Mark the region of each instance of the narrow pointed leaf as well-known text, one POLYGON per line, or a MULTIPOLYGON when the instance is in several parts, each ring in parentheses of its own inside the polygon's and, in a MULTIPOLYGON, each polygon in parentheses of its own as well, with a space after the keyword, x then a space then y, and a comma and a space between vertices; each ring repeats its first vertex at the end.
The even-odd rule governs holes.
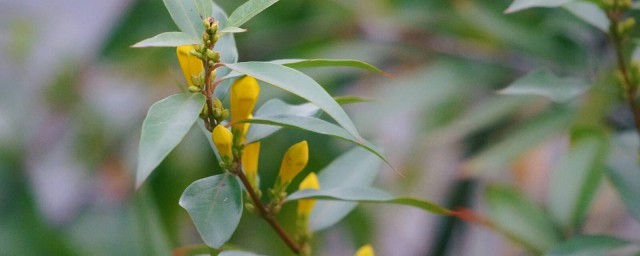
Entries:
POLYGON ((230 27, 239 27, 264 10, 279 1, 277 0, 249 0, 240 6, 230 14, 228 22, 225 28, 230 27))
POLYGON ((638 165, 638 150, 640 147, 640 143, 638 139, 638 135, 634 132, 628 132, 618 135, 614 140, 613 152, 610 155, 607 164, 606 174, 620 195, 622 200, 628 209, 630 214, 637 220, 640 221, 640 196, 640 168, 638 165))
POLYGON ((297 191, 290 195, 285 199, 288 201, 293 201, 308 198, 313 198, 319 200, 328 200, 349 201, 363 203, 380 203, 404 205, 418 208, 434 214, 442 215, 446 215, 450 214, 450 211, 443 207, 431 202, 417 199, 404 197, 400 198, 395 197, 382 190, 370 187, 340 187, 342 188, 337 188, 325 190, 321 188, 320 190, 307 190, 297 191))
POLYGON ((199 44, 202 40, 191 35, 181 32, 165 32, 137 43, 130 47, 140 48, 143 47, 176 47, 181 45, 194 44, 199 44))
MULTIPOLYGON (((321 189, 330 189, 344 187, 367 187, 371 186, 381 167, 382 161, 377 157, 361 147, 356 147, 344 153, 319 172, 318 178, 321 189)), ((342 219, 357 206, 357 202, 347 202, 329 201, 323 200, 316 203, 309 220, 309 225, 312 231, 318 231, 324 229, 333 225, 342 219)))
POLYGON ((608 32, 610 24, 605 12, 599 7, 595 4, 591 2, 583 1, 574 1, 568 3, 563 6, 563 8, 570 12, 580 19, 606 33, 608 32))
POLYGON ((317 118, 311 117, 288 115, 272 115, 268 116, 257 116, 250 119, 239 121, 241 122, 259 124, 266 124, 287 127, 297 128, 335 137, 352 142, 366 149, 377 156, 391 166, 391 165, 384 155, 379 152, 374 145, 363 139, 357 140, 352 137, 345 129, 332 123, 317 118))
POLYGON ((213 16, 213 1, 211 0, 194 0, 196 7, 197 10, 199 14, 202 18, 206 17, 210 17, 213 16))
MULTIPOLYGON (((309 103, 294 105, 288 104, 279 99, 271 99, 264 103, 255 113, 255 117, 259 118, 262 116, 268 116, 281 114, 284 115, 309 116, 315 116, 321 111, 316 105, 309 103)), ((281 129, 282 126, 258 124, 251 125, 246 138, 246 143, 249 143, 257 141, 267 137, 281 129)))
POLYGON ((559 7, 575 0, 516 0, 512 2, 512 3, 504 13, 511 13, 534 7, 559 7))
POLYGON ((545 97, 557 103, 564 103, 574 99, 588 90, 590 85, 585 82, 575 78, 559 78, 549 71, 545 69, 538 69, 529 73, 498 92, 498 93, 506 95, 536 95, 545 97))
POLYGON ((220 29, 220 33, 224 34, 225 33, 242 33, 247 31, 246 29, 235 27, 228 27, 221 30, 220 29))
POLYGON ((223 244, 229 240, 239 224, 243 209, 242 194, 242 189, 236 178, 226 174, 221 174, 197 180, 186 188, 179 201, 180 206, 187 210, 193 221, 200 236, 207 245, 214 248, 220 248, 223 244))
POLYGON ((614 255, 608 253, 613 250, 630 244, 630 242, 614 237, 602 235, 585 235, 583 236, 577 236, 553 247, 549 252, 545 253, 545 256, 571 256, 604 255, 614 255))
POLYGON ((359 60, 343 59, 282 59, 280 60, 274 60, 270 62, 298 69, 299 68, 331 67, 350 67, 357 68, 377 73, 385 73, 373 65, 364 62, 359 60))
POLYGON ((263 81, 299 96, 315 104, 323 110, 345 129, 358 141, 362 139, 351 119, 340 106, 319 84, 309 77, 297 70, 277 64, 264 62, 242 62, 244 63, 227 64, 226 66, 235 71, 252 76, 259 80, 263 81))
POLYGON ((204 29, 202 26, 202 19, 199 14, 195 2, 192 0, 163 0, 164 3, 174 22, 182 32, 186 33, 190 35, 198 37, 204 29))
POLYGON ((504 232, 510 238, 535 252, 540 253, 546 251, 560 241, 561 237, 555 228, 549 216, 528 199, 515 190, 507 187, 499 186, 492 186, 487 189, 485 195, 486 207, 490 217, 500 231, 504 232))
POLYGON ((161 162, 178 144, 197 120, 200 112, 205 101, 205 97, 201 94, 187 93, 183 93, 170 96, 152 105, 149 110, 147 116, 143 122, 139 148, 138 161, 136 175, 136 186, 139 187, 142 183, 161 162))

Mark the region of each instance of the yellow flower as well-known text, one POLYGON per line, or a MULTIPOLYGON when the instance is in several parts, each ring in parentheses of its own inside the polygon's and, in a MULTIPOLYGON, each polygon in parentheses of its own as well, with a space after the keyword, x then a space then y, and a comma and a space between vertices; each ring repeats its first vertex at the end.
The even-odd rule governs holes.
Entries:
POLYGON ((221 125, 217 125, 214 129, 212 133, 212 139, 218 150, 220 155, 223 159, 223 161, 226 157, 229 162, 233 159, 232 149, 233 135, 228 129, 221 125))
POLYGON ((192 76, 199 76, 204 69, 202 60, 197 57, 190 54, 190 51, 194 49, 194 45, 181 45, 183 46, 178 46, 176 50, 179 63, 182 70, 184 76, 189 86, 195 86, 192 80, 192 76))
POLYGON ((279 172, 280 184, 285 187, 306 165, 308 161, 308 146, 307 141, 302 141, 290 147, 285 154, 283 158, 279 172))
MULTIPOLYGON (((239 79, 234 82, 231 88, 231 121, 235 122, 249 118, 258 99, 260 88, 257 80, 250 76, 246 76, 239 79)), ((239 132, 235 134, 244 134, 245 124, 234 124, 233 129, 239 132)))
MULTIPOLYGON (((298 215, 306 219, 310 214, 315 204, 315 199, 302 199, 298 201, 298 206, 297 211, 298 215)), ((318 190, 320 187, 316 174, 312 172, 307 175, 303 181, 299 184, 299 190, 309 189, 313 189, 318 190)))
POLYGON ((256 142, 249 144, 245 147, 243 151, 241 160, 244 171, 252 186, 258 187, 257 180, 258 174, 257 176, 260 146, 260 142, 256 142))
POLYGON ((353 255, 356 256, 375 256, 375 253, 372 246, 370 244, 366 244, 358 249, 358 251, 353 255))

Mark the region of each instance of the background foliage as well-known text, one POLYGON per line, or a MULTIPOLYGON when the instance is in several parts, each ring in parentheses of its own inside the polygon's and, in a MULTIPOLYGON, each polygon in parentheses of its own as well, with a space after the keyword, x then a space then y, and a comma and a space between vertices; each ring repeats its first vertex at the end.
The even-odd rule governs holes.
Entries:
MULTIPOLYGON (((376 185, 394 193, 431 200, 452 208, 467 207, 492 217, 497 226, 515 235, 525 246, 517 245, 493 231, 452 218, 439 217, 403 206, 361 205, 336 226, 319 233, 319 255, 349 255, 362 244, 371 242, 380 255, 511 255, 527 249, 546 249, 573 234, 587 234, 553 251, 558 253, 588 244, 597 249, 619 247, 640 236, 638 217, 638 166, 636 160, 637 137, 628 132, 634 126, 610 75, 615 62, 604 32, 578 19, 571 8, 533 8, 513 14, 504 14, 511 0, 455 1, 385 0, 337 0, 333 1, 281 1, 244 25, 251 32, 236 35, 241 60, 266 60, 288 58, 343 58, 364 60, 394 75, 394 79, 346 68, 304 70, 335 95, 356 95, 374 99, 367 103, 353 104, 347 107, 364 137, 375 139, 404 178, 387 168, 380 169, 376 185), (496 95, 527 91, 531 81, 548 85, 572 84, 568 94, 544 91, 536 94, 552 97, 496 95), (516 86, 501 90, 517 79, 516 86), (610 128, 592 127, 604 123, 610 128)), ((141 190, 133 193, 140 125, 150 104, 180 90, 181 78, 173 48, 133 49, 129 46, 148 36, 176 29, 161 0, 75 1, 54 0, 43 3, 32 1, 7 1, 0 3, 0 196, 0 255, 168 255, 173 248, 201 243, 185 211, 177 205, 181 193, 192 181, 220 172, 209 148, 194 130, 160 165, 141 190)), ((285 129, 263 143, 262 151, 273 157, 261 157, 260 169, 276 171, 286 146, 307 138, 313 154, 306 171, 318 171, 351 147, 350 143, 293 129, 285 129)), ((289 252, 260 219, 245 214, 232 243, 276 256, 289 252)), ((278 96, 290 103, 304 102, 277 89, 263 91, 262 100, 278 96)), ((238 7, 238 1, 215 1, 228 11, 238 7)), ((281 218, 293 218, 294 207, 287 206, 281 218)))

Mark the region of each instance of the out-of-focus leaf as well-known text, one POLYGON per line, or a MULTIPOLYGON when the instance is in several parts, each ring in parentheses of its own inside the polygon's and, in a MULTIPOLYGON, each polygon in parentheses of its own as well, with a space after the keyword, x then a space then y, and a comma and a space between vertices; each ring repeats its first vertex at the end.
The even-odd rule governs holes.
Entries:
POLYGON ((528 150, 543 142, 547 139, 568 126, 573 115, 573 111, 566 109, 553 109, 543 113, 532 119, 522 124, 517 126, 514 130, 507 134, 503 140, 496 143, 481 152, 466 163, 466 174, 474 176, 486 175, 490 175, 501 170, 519 156, 528 150))
POLYGON ((609 178, 613 183, 615 187, 629 211, 636 220, 640 221, 640 196, 640 169, 638 163, 638 151, 640 144, 636 132, 628 132, 616 136, 613 141, 613 151, 609 156, 606 173, 609 178))
MULTIPOLYGON (((330 189, 342 187, 367 187, 371 185, 379 171, 382 161, 371 153, 360 147, 356 147, 344 153, 319 172, 318 178, 321 189, 330 189)), ((320 201, 316 203, 309 220, 309 226, 312 231, 318 231, 324 229, 333 225, 342 219, 356 207, 357 203, 351 202, 320 201)))
POLYGON ((203 241, 209 246, 215 248, 219 248, 227 241, 228 241, 238 226, 242 213, 243 208, 242 195, 242 188, 235 178, 227 174, 221 174, 197 180, 186 188, 179 201, 180 206, 187 210, 193 221, 203 241))
POLYGON ((497 230, 501 231, 508 237, 537 253, 546 251, 560 241, 561 238, 548 215, 527 198, 522 195, 517 191, 508 187, 498 186, 489 186, 485 193, 486 208, 492 221, 496 226, 497 230))
POLYGON ((230 14, 227 25, 223 28, 232 27, 239 27, 264 10, 279 1, 277 0, 249 0, 240 6, 230 14))
POLYGON ((200 112, 205 101, 205 97, 201 94, 187 93, 183 93, 170 96, 152 105, 149 110, 147 116, 143 122, 139 148, 138 161, 136 175, 136 187, 140 185, 182 139, 197 120, 200 112))
POLYGON ((217 255, 219 256, 263 256, 263 255, 250 252, 234 250, 229 250, 231 251, 222 251, 222 252, 217 255))
POLYGON ((504 13, 511 13, 530 8, 537 7, 559 7, 575 0, 516 0, 512 2, 512 3, 504 13))
POLYGON ((559 226, 568 231, 575 227, 579 226, 586 214, 602 176, 602 168, 603 162, 606 157, 607 149, 604 132, 591 131, 583 135, 577 135, 575 141, 573 141, 569 152, 560 162, 553 171, 550 178, 549 211, 551 215, 559 226))
POLYGON ((582 20, 606 33, 609 29, 609 25, 610 23, 604 11, 595 4, 591 2, 585 1, 575 1, 567 3, 562 7, 582 20))
POLYGON ((288 115, 271 115, 269 116, 257 116, 250 119, 239 121, 240 122, 273 125, 296 128, 335 137, 352 142, 366 149, 377 156, 391 166, 390 162, 386 158, 386 157, 377 150, 376 147, 369 142, 363 139, 356 139, 344 129, 332 123, 316 118, 312 117, 288 115))
POLYGON ((226 66, 235 71, 252 76, 259 80, 263 81, 290 92, 303 98, 315 104, 328 114, 354 138, 359 141, 363 141, 351 119, 335 100, 315 81, 306 75, 294 69, 277 64, 265 62, 241 62, 243 63, 226 64, 226 66))
POLYGON ((589 85, 585 82, 575 78, 559 78, 545 68, 534 70, 523 77, 517 80, 507 87, 497 92, 506 95, 537 95, 545 97, 557 103, 564 103, 572 100, 589 89, 589 85))
POLYGON ((211 0, 194 0, 196 7, 197 10, 199 14, 202 18, 206 17, 210 17, 213 16, 213 1, 211 0))
MULTIPOLYGON (((238 54, 236 46, 234 37, 232 33, 225 33, 220 37, 215 46, 213 50, 220 52, 221 62, 226 63, 233 63, 237 62, 238 58, 238 54)), ((214 2, 212 11, 214 19, 219 22, 219 26, 222 27, 226 26, 227 20, 227 16, 223 9, 216 4, 214 2)), ((232 71, 226 67, 222 67, 217 69, 217 77, 224 77, 232 71)), ((227 81, 223 81, 224 84, 227 81)))
POLYGON ((246 29, 235 27, 228 27, 221 30, 220 29, 220 33, 224 34, 225 33, 242 33, 247 31, 246 29))
MULTIPOLYGON (((262 116, 282 115, 313 116, 319 114, 320 109, 315 105, 311 103, 307 103, 298 105, 294 105, 288 104, 279 99, 271 99, 263 104, 256 112, 254 117, 259 119, 262 116)), ((274 133, 282 128, 281 126, 271 125, 254 124, 251 125, 246 138, 246 143, 249 143, 263 139, 274 133)))
POLYGON ((201 32, 205 29, 202 26, 202 20, 198 12, 195 1, 191 0, 163 0, 163 1, 173 20, 180 30, 183 32, 196 37, 199 37, 201 32))
POLYGON ((329 67, 350 67, 357 68, 373 72, 380 73, 385 73, 373 65, 364 62, 359 60, 339 59, 283 59, 279 60, 274 60, 270 62, 298 69, 299 68, 329 67))
POLYGON ((351 201, 363 203, 377 203, 396 204, 416 207, 434 214, 443 215, 451 214, 449 210, 432 202, 411 198, 397 198, 382 190, 370 187, 341 187, 332 189, 325 190, 321 188, 320 190, 314 190, 308 189, 294 192, 285 199, 288 201, 293 201, 308 198, 313 198, 319 200, 328 200, 351 201))
POLYGON ((144 47, 176 47, 181 45, 194 44, 199 44, 202 40, 191 35, 181 32, 166 32, 155 36, 151 38, 146 39, 135 44, 130 47, 134 47, 139 48, 144 47))
POLYGON ((334 98, 338 104, 343 105, 358 103, 367 102, 373 101, 373 99, 360 97, 356 96, 337 96, 339 97, 334 97, 334 98))
POLYGON ((617 248, 630 244, 630 242, 614 237, 602 235, 587 235, 585 236, 578 236, 554 246, 549 252, 545 253, 545 256, 580 256, 603 255, 609 255, 607 253, 617 248))

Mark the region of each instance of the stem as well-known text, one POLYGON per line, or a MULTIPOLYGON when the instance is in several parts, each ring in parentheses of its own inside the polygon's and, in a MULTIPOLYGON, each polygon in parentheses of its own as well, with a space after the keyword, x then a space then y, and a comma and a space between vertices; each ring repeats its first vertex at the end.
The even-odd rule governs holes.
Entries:
POLYGON ((269 212, 266 208, 262 203, 256 192, 251 185, 246 176, 242 171, 239 164, 233 171, 240 179, 251 198, 255 206, 263 219, 268 222, 281 238, 294 253, 298 254, 301 250, 301 246, 290 237, 282 227, 269 212))
POLYGON ((211 72, 216 68, 214 67, 210 67, 206 62, 205 65, 205 88, 204 93, 206 98, 207 110, 208 114, 204 122, 209 124, 207 126, 211 128, 212 131, 215 126, 216 126, 216 122, 214 117, 213 116, 213 106, 212 97, 213 89, 211 78, 211 72))
POLYGON ((628 64, 625 60, 623 52, 624 44, 623 46, 624 40, 623 35, 620 34, 617 28, 618 27, 620 14, 616 12, 607 12, 607 16, 611 23, 609 30, 616 56, 618 68, 622 76, 623 88, 625 91, 629 106, 633 114, 636 132, 640 138, 640 107, 636 101, 637 89, 635 84, 632 84, 629 74, 629 69, 628 64))

